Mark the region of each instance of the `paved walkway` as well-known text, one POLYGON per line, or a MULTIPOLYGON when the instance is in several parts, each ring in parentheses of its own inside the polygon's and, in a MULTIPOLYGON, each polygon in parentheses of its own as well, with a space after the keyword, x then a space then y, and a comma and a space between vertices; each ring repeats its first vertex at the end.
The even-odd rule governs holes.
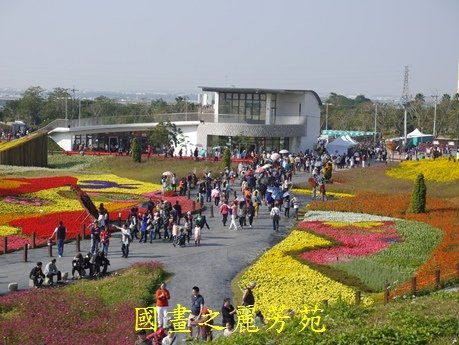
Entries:
MULTIPOLYGON (((156 260, 164 264, 164 268, 169 272, 173 273, 173 277, 168 283, 168 288, 171 293, 170 305, 174 307, 179 303, 188 307, 190 303, 191 290, 194 285, 199 287, 208 307, 214 310, 220 310, 224 297, 231 297, 231 289, 230 284, 235 275, 255 260, 259 255, 286 236, 288 230, 295 223, 295 219, 282 217, 280 223, 280 230, 277 234, 272 228, 272 223, 266 206, 261 206, 259 217, 255 218, 253 228, 245 228, 241 230, 228 230, 229 222, 223 227, 219 213, 215 210, 215 218, 210 218, 210 211, 209 207, 205 212, 211 230, 203 229, 201 246, 195 247, 193 243, 188 248, 173 247, 171 243, 159 241, 152 243, 139 243, 135 241, 131 243, 129 258, 125 259, 121 257, 120 233, 114 233, 111 239, 108 257, 112 263, 108 271, 114 271, 126 267, 133 262, 156 260)), ((29 249, 28 262, 23 262, 23 250, 0 256, 0 294, 7 293, 9 282, 18 282, 20 290, 28 288, 28 274, 37 261, 42 261, 44 266, 50 260, 47 247, 29 249)), ((57 266, 63 272, 71 272, 71 262, 76 253, 76 247, 75 242, 65 244, 63 258, 57 258, 57 266)), ((83 240, 80 247, 83 254, 89 251, 91 241, 83 240)), ((294 183, 307 180, 308 175, 304 172, 294 176, 294 183)), ((302 207, 311 199, 297 195, 302 207)), ((57 247, 53 246, 53 256, 57 257, 57 247)), ((233 301, 234 306, 238 305, 242 301, 233 301)))

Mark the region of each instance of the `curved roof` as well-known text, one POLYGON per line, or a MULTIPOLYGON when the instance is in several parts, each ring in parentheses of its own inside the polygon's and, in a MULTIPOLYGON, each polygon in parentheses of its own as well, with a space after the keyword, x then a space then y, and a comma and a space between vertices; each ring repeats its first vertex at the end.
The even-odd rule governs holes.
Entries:
POLYGON ((220 87, 216 87, 198 86, 203 90, 201 91, 216 92, 241 93, 263 93, 286 94, 299 94, 312 93, 317 100, 320 106, 323 105, 319 96, 315 91, 311 90, 287 89, 280 89, 258 88, 246 88, 220 87))

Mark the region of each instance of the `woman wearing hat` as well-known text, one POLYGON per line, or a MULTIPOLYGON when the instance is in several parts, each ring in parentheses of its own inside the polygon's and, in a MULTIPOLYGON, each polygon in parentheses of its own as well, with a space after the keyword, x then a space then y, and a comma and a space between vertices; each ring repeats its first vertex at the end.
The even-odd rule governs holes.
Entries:
POLYGON ((256 282, 254 281, 250 281, 252 282, 249 282, 245 290, 244 291, 242 299, 242 306, 251 306, 253 307, 255 303, 255 299, 252 290, 256 286, 256 282))

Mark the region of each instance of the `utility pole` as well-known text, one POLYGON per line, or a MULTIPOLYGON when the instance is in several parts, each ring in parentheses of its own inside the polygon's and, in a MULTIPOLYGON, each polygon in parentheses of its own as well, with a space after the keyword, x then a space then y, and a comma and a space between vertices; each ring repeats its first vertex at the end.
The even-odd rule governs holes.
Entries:
MULTIPOLYGON (((72 91, 73 97, 72 95, 73 102, 75 99, 75 92, 80 90, 75 89, 75 85, 74 84, 72 89, 69 90, 72 91)), ((79 111, 79 125, 80 123, 80 109, 79 111)), ((71 113, 74 114, 74 112, 71 113)))
POLYGON ((409 66, 405 66, 404 79, 404 84, 402 98, 402 104, 404 108, 404 144, 406 147, 407 143, 407 110, 409 106, 409 99, 410 101, 409 92, 409 66))
POLYGON ((333 104, 329 103, 324 103, 324 104, 326 107, 326 113, 325 126, 325 130, 328 130, 328 106, 333 104))
POLYGON ((375 102, 375 108, 374 125, 374 146, 376 146, 377 127, 377 118, 378 104, 379 103, 375 102))
POLYGON ((434 95, 432 96, 434 99, 434 113, 433 128, 433 132, 432 134, 434 139, 436 136, 436 123, 437 111, 437 107, 438 95, 434 95))
POLYGON ((81 98, 79 98, 79 102, 78 117, 78 125, 80 128, 81 124, 81 98))

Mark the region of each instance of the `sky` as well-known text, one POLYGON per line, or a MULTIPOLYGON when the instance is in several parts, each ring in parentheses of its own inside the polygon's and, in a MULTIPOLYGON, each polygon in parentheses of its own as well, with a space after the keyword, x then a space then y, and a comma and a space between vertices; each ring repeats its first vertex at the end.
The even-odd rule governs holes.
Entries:
POLYGON ((129 1, 107 0, 52 1, 48 0, 0 0, 0 88, 25 88, 36 85, 49 89, 65 87, 81 90, 128 91, 183 91, 198 92, 200 86, 306 89, 326 95, 332 92, 345 95, 388 96, 399 97, 403 92, 404 66, 410 67, 409 94, 455 94, 457 87, 459 50, 459 0, 313 0, 161 0, 133 0, 129 1))

